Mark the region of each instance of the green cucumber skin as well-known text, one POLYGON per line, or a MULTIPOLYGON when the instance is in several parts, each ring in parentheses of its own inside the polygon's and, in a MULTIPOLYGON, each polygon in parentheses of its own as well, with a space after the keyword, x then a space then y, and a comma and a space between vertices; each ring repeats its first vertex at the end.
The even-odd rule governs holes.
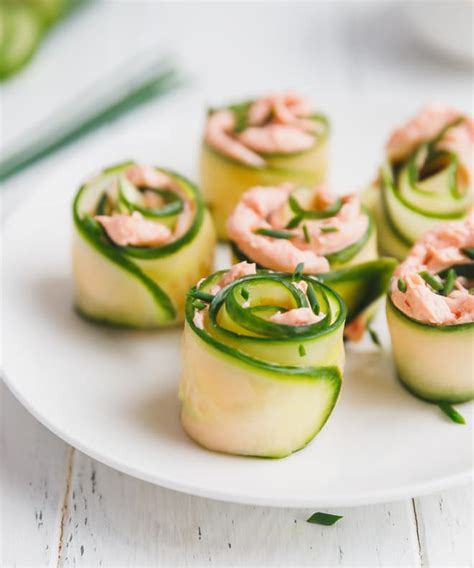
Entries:
MULTIPOLYGON (((188 180, 179 174, 163 168, 158 168, 162 171, 184 183, 192 190, 193 196, 196 200, 196 215, 192 226, 185 235, 169 246, 146 250, 143 255, 136 251, 134 247, 122 247, 119 252, 115 245, 102 243, 97 239, 97 235, 93 234, 81 218, 78 211, 79 204, 82 194, 87 188, 87 183, 80 187, 76 195, 72 207, 74 225, 80 236, 96 251, 140 281, 148 290, 154 300, 167 315, 166 319, 155 326, 159 328, 166 325, 171 325, 175 323, 177 313, 175 307, 166 293, 132 261, 129 257, 146 258, 160 258, 171 254, 192 241, 198 233, 204 219, 204 207, 202 199, 196 187, 188 180)), ((90 314, 81 313, 89 320, 114 326, 135 328, 136 326, 111 319, 97 318, 90 314)), ((103 169, 97 176, 119 172, 135 162, 129 161, 103 169)))
MULTIPOLYGON (((228 354, 250 364, 272 372, 278 372, 283 369, 284 374, 289 374, 319 377, 319 374, 313 372, 314 368, 310 368, 304 369, 308 372, 302 372, 303 367, 285 367, 264 362, 243 354, 215 340, 202 330, 196 327, 193 320, 194 314, 194 310, 193 303, 194 299, 192 295, 188 295, 186 302, 185 313, 185 319, 191 328, 203 341, 228 354)), ((326 285, 315 278, 319 286, 322 286, 326 291, 330 293, 339 304, 341 308, 337 318, 331 324, 315 334, 319 338, 336 332, 340 327, 344 325, 347 313, 346 307, 339 294, 326 285)), ((240 342, 250 341, 253 343, 274 343, 276 347, 279 342, 287 343, 292 342, 298 343, 305 340, 315 339, 315 336, 302 337, 297 333, 284 338, 274 337, 241 337, 240 342)), ((199 288, 201 290, 207 288, 217 281, 227 270, 220 270, 206 278, 201 284, 199 288)), ((257 278, 267 271, 263 270, 260 273, 240 278, 238 283, 249 281, 257 278)), ((291 274, 272 272, 268 272, 268 277, 276 280, 280 276, 291 277, 291 274)), ((227 332, 232 336, 235 334, 227 332)), ((296 287, 294 293, 297 294, 296 287)), ((221 329, 221 334, 225 331, 221 329)))
POLYGON ((75 304, 73 306, 73 311, 85 322, 89 324, 93 324, 95 326, 102 326, 105 328, 112 329, 120 331, 121 330, 142 329, 137 326, 130 324, 120 323, 108 318, 99 317, 95 317, 83 311, 79 305, 75 304))
POLYGON ((403 387, 405 389, 413 396, 424 402, 435 404, 443 403, 458 404, 468 402, 474 399, 474 389, 470 393, 466 393, 466 395, 453 396, 447 395, 440 397, 435 396, 425 391, 416 389, 407 382, 406 382, 401 374, 397 372, 396 375, 399 382, 403 387))
MULTIPOLYGON (((440 364, 450 364, 450 341, 467 339, 471 346, 474 345, 474 322, 456 325, 439 326, 420 322, 409 317, 398 309, 388 295, 386 306, 390 333, 392 337, 392 341, 397 377, 401 384, 412 394, 425 401, 435 403, 445 402, 454 404, 468 401, 474 399, 474 377, 471 372, 471 380, 467 379, 468 386, 459 388, 455 384, 453 385, 448 372, 441 370, 438 374, 447 377, 445 386, 440 387, 436 382, 431 388, 417 386, 426 382, 425 376, 420 376, 419 372, 409 368, 404 371, 403 367, 406 363, 406 357, 399 350, 397 334, 402 329, 404 334, 416 332, 416 343, 419 348, 419 353, 415 363, 422 363, 424 359, 422 359, 424 346, 436 339, 443 348, 440 364), (397 322, 401 324, 402 328, 396 329, 397 322)), ((437 348, 430 349, 431 359, 438 357, 437 348)), ((459 373, 451 373, 455 379, 459 380, 459 373)), ((414 354, 410 354, 408 358, 413 358, 414 354)), ((471 357, 470 365, 472 369, 472 357, 471 357)), ((461 371, 469 372, 468 368, 461 371)))
MULTIPOLYGON (((357 307, 348 312, 347 323, 352 321, 373 303, 384 295, 387 291, 391 276, 398 262, 393 258, 381 258, 376 260, 367 262, 354 266, 338 268, 329 272, 316 275, 319 280, 326 283, 330 286, 332 281, 334 284, 366 278, 369 283, 368 287, 371 291, 371 293, 363 295, 358 303, 357 307)), ((231 251, 238 261, 254 262, 245 256, 235 243, 231 241, 231 251)), ((257 268, 269 269, 256 263, 257 268)))

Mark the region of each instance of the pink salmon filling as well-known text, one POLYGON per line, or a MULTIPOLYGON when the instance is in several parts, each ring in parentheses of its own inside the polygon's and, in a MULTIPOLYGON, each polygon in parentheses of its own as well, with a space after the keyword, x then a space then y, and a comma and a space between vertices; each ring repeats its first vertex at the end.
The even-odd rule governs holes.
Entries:
POLYGON ((317 132, 317 125, 310 118, 312 111, 310 104, 305 98, 292 93, 287 94, 273 94, 256 100, 251 106, 248 113, 248 126, 240 133, 235 132, 235 117, 231 110, 220 110, 213 113, 208 117, 204 134, 205 141, 212 147, 227 156, 252 167, 261 167, 265 166, 265 160, 259 154, 284 153, 292 153, 307 150, 314 145, 317 132))
MULTIPOLYGON (((295 188, 292 184, 282 184, 275 187, 255 187, 245 193, 229 218, 227 224, 229 237, 245 255, 262 266, 277 271, 292 272, 299 263, 304 263, 304 272, 314 274, 329 271, 330 265, 324 255, 339 251, 362 238, 368 228, 368 216, 361 210, 359 197, 353 194, 344 197, 342 206, 335 216, 325 219, 304 221, 309 237, 308 243, 301 223, 297 228, 287 231, 292 234, 292 239, 281 239, 255 233, 259 229, 281 230, 285 228, 284 213, 287 209, 288 198, 295 188)), ((335 198, 323 187, 314 189, 314 202, 326 207, 334 202, 335 198)))
POLYGON ((470 248, 474 246, 474 217, 472 213, 465 221, 446 224, 435 230, 426 233, 413 248, 407 258, 396 270, 391 285, 391 298, 396 307, 408 316, 420 322, 439 325, 447 325, 474 322, 474 295, 469 292, 468 283, 464 277, 457 277, 453 291, 448 295, 437 294, 419 274, 422 270, 433 274, 457 264, 465 264, 469 262, 469 258, 462 252, 461 248, 470 248), (398 286, 398 279, 402 279, 406 284, 406 291, 401 291, 398 286))
POLYGON ((464 115, 460 112, 447 106, 436 104, 430 104, 421 109, 417 115, 401 126, 394 130, 386 145, 386 150, 389 160, 396 162, 403 160, 413 153, 419 145, 436 137, 443 128, 461 118, 465 119, 457 125, 447 130, 438 143, 438 148, 456 153, 460 163, 469 179, 471 179, 473 174, 474 121, 473 119, 464 115))
MULTIPOLYGON (((103 227, 110 239, 119 246, 138 246, 147 247, 160 246, 177 239, 185 233, 191 226, 194 214, 192 206, 175 185, 170 177, 150 166, 144 165, 134 165, 126 170, 126 176, 135 186, 153 189, 167 188, 177 192, 184 200, 184 208, 178 218, 173 231, 161 223, 147 219, 139 212, 135 211, 131 214, 98 215, 94 217, 103 227)), ((163 201, 155 193, 144 191, 144 201, 146 207, 160 207, 163 201)))

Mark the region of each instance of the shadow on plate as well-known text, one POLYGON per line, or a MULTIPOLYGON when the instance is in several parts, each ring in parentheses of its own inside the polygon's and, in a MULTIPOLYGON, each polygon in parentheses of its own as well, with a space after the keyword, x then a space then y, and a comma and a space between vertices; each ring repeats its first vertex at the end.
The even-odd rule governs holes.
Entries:
POLYGON ((73 282, 69 276, 49 276, 32 281, 31 285, 34 298, 42 313, 48 317, 53 323, 66 331, 75 325, 74 333, 79 331, 91 334, 99 333, 102 337, 107 335, 112 337, 131 338, 148 337, 168 331, 177 331, 180 327, 147 330, 133 329, 100 322, 95 322, 80 314, 74 306, 73 282))

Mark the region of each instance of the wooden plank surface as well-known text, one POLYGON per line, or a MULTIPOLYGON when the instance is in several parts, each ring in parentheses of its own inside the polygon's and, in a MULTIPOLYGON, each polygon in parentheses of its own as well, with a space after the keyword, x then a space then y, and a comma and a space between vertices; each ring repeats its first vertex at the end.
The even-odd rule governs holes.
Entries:
POLYGON ((56 566, 58 558, 58 547, 61 512, 65 489, 65 474, 70 448, 38 423, 16 400, 2 382, 0 388, 2 430, 1 443, 0 491, 1 495, 1 566, 56 566))
POLYGON ((184 566, 393 566, 415 566, 419 558, 411 502, 388 505, 335 510, 345 517, 333 527, 323 527, 305 523, 312 510, 282 509, 235 505, 180 494, 136 480, 97 463, 82 454, 77 454, 64 540, 66 544, 61 560, 63 566, 184 566), (114 543, 104 547, 104 542, 114 543))
POLYGON ((423 565, 442 568, 450 566, 457 567, 468 567, 473 566, 473 517, 472 486, 458 488, 435 495, 429 496, 414 500, 417 515, 423 565))
POLYGON ((81 566, 85 567, 146 566, 331 566, 465 567, 472 565, 472 493, 469 487, 456 489, 438 495, 393 504, 340 509, 330 512, 345 515, 334 527, 322 527, 304 522, 313 510, 282 509, 237 505, 184 495, 148 484, 115 471, 70 448, 50 433, 26 412, 2 384, 2 453, 1 458, 2 528, 1 566, 81 566))
MULTIPOLYGON (((2 384, 0 388, 2 419, 0 474, 1 513, 0 566, 94 566, 327 566, 472 567, 472 489, 461 488, 418 499, 393 504, 336 510, 345 517, 332 528, 306 524, 305 519, 314 511, 241 506, 182 495, 144 483, 110 469, 69 448, 27 413, 2 384)), ((70 99, 77 83, 77 67, 89 82, 103 72, 103 67, 124 59, 130 47, 122 37, 133 37, 133 46, 152 37, 145 25, 154 30, 160 17, 168 22, 160 31, 182 57, 189 69, 203 77, 202 101, 210 104, 242 93, 242 74, 234 72, 241 61, 235 48, 245 28, 248 53, 271 46, 265 65, 241 70, 252 89, 299 87, 319 100, 327 89, 350 96, 393 97, 408 99, 407 109, 434 98, 454 104, 472 90, 472 76, 461 67, 430 58, 427 50, 416 50, 416 43, 396 3, 379 10, 373 2, 349 6, 344 3, 323 3, 316 17, 310 3, 266 6, 254 4, 245 12, 242 4, 217 7, 217 3, 186 3, 186 18, 174 3, 145 3, 139 15, 130 3, 95 3, 95 12, 86 12, 84 29, 101 29, 101 34, 88 34, 89 49, 85 50, 82 42, 68 42, 74 27, 81 34, 79 18, 56 32, 69 48, 60 49, 51 41, 22 78, 22 89, 15 89, 15 81, 5 86, 6 132, 14 139, 35 119, 44 111, 43 118, 70 99), (208 22, 212 22, 208 42, 195 42, 196 32, 208 22), (50 89, 57 81, 56 65, 61 69, 62 89, 50 89), (109 57, 96 57, 102 45, 109 46, 109 57), (263 43, 260 21, 270 22, 263 43), (287 81, 281 84, 281 68, 287 81), (49 65, 54 54, 56 64, 49 65)), ((61 162, 61 154, 11 182, 2 195, 5 212, 19 203, 18 192, 24 192, 61 162)), ((361 171, 350 172, 352 189, 368 180, 379 158, 375 147, 373 156, 361 156, 361 171)), ((335 135, 334 142, 357 152, 357 138, 349 141, 335 135)), ((134 114, 127 126, 150 128, 134 114)), ((336 180, 344 179, 337 167, 332 170, 336 180)))

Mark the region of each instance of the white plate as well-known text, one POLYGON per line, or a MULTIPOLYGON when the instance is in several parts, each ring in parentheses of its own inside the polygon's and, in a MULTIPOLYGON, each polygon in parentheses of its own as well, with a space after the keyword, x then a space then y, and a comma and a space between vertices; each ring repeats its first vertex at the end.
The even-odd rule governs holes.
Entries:
MULTIPOLYGON (((71 229, 70 206, 72 195, 79 182, 78 172, 87 172, 93 163, 133 156, 148 159, 159 143, 162 149, 160 163, 182 167, 171 160, 174 150, 164 143, 169 134, 164 126, 161 139, 126 143, 119 156, 115 146, 98 152, 93 147, 67 164, 19 206, 8 222, 4 234, 3 285, 3 327, 4 371, 6 383, 26 408, 54 433, 92 457, 129 474, 172 489, 213 498, 244 503, 299 507, 355 505, 395 500, 435 491, 470 479, 472 468, 472 404, 459 407, 470 425, 460 426, 448 421, 437 408, 412 397, 395 381, 383 313, 377 326, 386 348, 382 353, 368 342, 348 350, 347 368, 340 400, 326 427, 307 448, 281 461, 227 456, 206 451, 189 440, 180 427, 177 395, 180 361, 180 330, 160 332, 116 331, 84 322, 72 311, 69 247, 71 229)), ((190 157, 196 139, 193 135, 181 150, 190 157)))

